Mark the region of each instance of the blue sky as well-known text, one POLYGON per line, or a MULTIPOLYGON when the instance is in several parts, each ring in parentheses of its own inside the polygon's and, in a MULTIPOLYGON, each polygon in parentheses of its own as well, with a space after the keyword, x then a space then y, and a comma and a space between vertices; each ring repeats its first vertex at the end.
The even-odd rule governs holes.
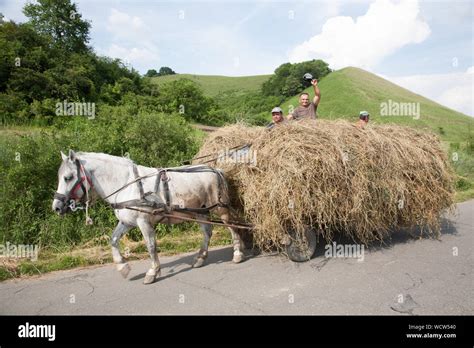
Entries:
MULTIPOLYGON (((83 17, 92 22, 91 44, 97 53, 123 59, 136 69, 143 73, 152 68, 167 66, 180 73, 187 73, 238 76, 272 73, 277 66, 288 61, 295 62, 316 58, 325 59, 334 70, 347 66, 356 66, 368 70, 451 108, 473 116, 473 37, 474 7, 472 1, 359 0, 313 1, 188 1, 75 0, 83 17)), ((26 0, 0 0, 0 11, 9 19, 22 22, 26 20, 21 11, 26 0)))

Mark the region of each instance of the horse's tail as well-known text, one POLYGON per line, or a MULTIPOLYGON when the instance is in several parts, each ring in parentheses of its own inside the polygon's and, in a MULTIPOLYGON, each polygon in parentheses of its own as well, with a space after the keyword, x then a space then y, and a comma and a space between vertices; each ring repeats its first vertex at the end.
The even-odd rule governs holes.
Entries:
POLYGON ((229 188, 227 180, 222 170, 216 168, 215 171, 218 181, 218 196, 219 204, 221 204, 225 206, 229 206, 230 204, 229 188))

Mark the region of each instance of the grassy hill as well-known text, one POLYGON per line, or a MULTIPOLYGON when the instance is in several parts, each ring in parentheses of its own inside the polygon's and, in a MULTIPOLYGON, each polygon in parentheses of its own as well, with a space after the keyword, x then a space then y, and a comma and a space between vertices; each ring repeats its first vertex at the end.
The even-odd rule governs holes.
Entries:
MULTIPOLYGON (((390 82, 373 74, 358 68, 349 67, 331 73, 320 81, 320 87, 322 95, 318 111, 319 117, 329 119, 343 118, 357 121, 359 111, 364 110, 369 111, 372 123, 391 123, 420 128, 428 128, 440 135, 443 140, 450 142, 459 142, 466 141, 469 135, 474 133, 474 118, 448 108, 390 82), (419 103, 420 117, 416 119, 411 116, 381 116, 381 103, 386 103, 390 101, 398 103, 419 103)), ((298 106, 298 96, 294 96, 282 104, 282 108, 287 113, 290 105, 298 106)), ((311 96, 315 96, 311 86, 306 90, 311 96)))
MULTIPOLYGON (((318 111, 319 117, 329 119, 343 118, 357 121, 359 111, 366 110, 371 113, 371 123, 390 123, 419 128, 427 128, 440 135, 445 142, 464 142, 474 131, 474 118, 453 110, 403 88, 373 74, 358 68, 348 67, 331 73, 320 81, 320 86, 322 93, 322 99, 318 111), (381 116, 381 103, 390 101, 398 103, 420 103, 420 116, 417 120, 411 116, 381 116)), ((215 96, 221 92, 230 91, 258 91, 261 86, 271 75, 265 75, 234 77, 206 75, 178 74, 152 78, 153 82, 158 84, 183 78, 188 78, 200 84, 207 96, 215 96)), ((298 106, 298 96, 294 96, 280 105, 287 114, 290 105, 298 106)), ((305 90, 313 95, 312 86, 305 90)), ((267 118, 270 122, 270 111, 267 118)))
POLYGON ((271 75, 260 75, 252 76, 234 77, 211 75, 175 74, 177 75, 168 75, 151 78, 153 82, 159 84, 183 78, 189 79, 197 83, 202 87, 205 94, 212 97, 217 95, 221 92, 237 90, 240 91, 255 91, 259 90, 261 86, 271 75))

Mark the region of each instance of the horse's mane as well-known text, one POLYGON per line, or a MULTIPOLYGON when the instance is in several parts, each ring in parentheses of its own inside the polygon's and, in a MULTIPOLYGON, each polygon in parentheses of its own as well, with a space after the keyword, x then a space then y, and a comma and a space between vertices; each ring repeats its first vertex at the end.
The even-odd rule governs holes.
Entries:
POLYGON ((114 164, 120 164, 129 166, 134 164, 134 162, 130 159, 123 157, 115 156, 107 154, 102 153, 84 152, 77 152, 76 154, 79 159, 84 156, 87 156, 88 158, 95 159, 103 161, 114 162, 114 164))

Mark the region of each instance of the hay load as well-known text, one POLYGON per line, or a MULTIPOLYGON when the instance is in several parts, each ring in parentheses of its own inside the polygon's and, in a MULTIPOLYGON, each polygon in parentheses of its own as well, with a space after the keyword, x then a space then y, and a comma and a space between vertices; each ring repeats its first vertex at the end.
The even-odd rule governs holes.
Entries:
POLYGON ((230 184, 237 219, 242 219, 255 225, 253 232, 254 243, 261 248, 282 247, 287 234, 292 231, 290 238, 303 234, 306 226, 313 226, 316 232, 329 243, 336 233, 341 233, 360 243, 367 243, 389 237, 391 231, 403 227, 421 226, 426 232, 439 233, 439 214, 452 206, 454 193, 453 175, 439 141, 435 135, 400 126, 375 126, 362 130, 345 121, 308 121, 291 122, 270 131, 257 127, 249 127, 239 124, 222 128, 209 136, 196 157, 213 155, 194 161, 201 164, 220 154, 219 158, 207 164, 223 169, 230 184), (234 148, 249 142, 251 147, 244 149, 246 156, 236 155, 234 148))

